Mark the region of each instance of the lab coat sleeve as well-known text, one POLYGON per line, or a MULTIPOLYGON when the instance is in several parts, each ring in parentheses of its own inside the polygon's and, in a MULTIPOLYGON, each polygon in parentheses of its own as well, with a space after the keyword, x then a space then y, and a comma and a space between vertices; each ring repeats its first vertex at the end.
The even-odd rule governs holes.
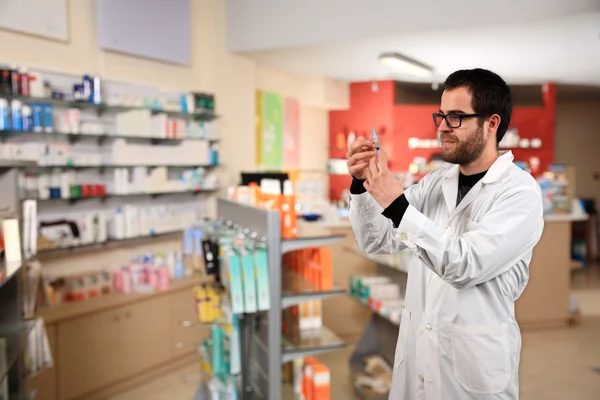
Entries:
MULTIPOLYGON (((350 196, 349 218, 351 226, 355 235, 358 246, 361 250, 369 254, 388 254, 397 252, 406 248, 397 236, 392 220, 382 215, 383 209, 373 198, 368 192, 356 195, 352 194, 350 196)), ((425 177, 419 183, 411 186, 405 190, 405 195, 409 203, 416 209, 422 209, 422 193, 424 193, 425 177)))
POLYGON ((529 253, 540 239, 544 226, 542 198, 538 187, 525 188, 521 187, 505 191, 496 199, 491 207, 478 222, 470 220, 466 221, 466 232, 460 236, 454 235, 449 228, 441 227, 420 212, 414 207, 410 206, 396 231, 401 240, 422 262, 442 279, 458 289, 464 289, 472 287, 495 278, 510 269, 529 253))

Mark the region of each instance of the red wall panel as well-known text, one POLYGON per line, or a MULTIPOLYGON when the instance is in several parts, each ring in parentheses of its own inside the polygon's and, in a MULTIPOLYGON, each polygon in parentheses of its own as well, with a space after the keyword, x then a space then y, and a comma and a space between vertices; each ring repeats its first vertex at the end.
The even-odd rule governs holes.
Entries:
MULTIPOLYGON (((433 123, 432 114, 439 110, 439 106, 433 105, 395 105, 393 111, 393 141, 395 144, 393 153, 391 153, 391 168, 395 171, 407 171, 409 164, 413 161, 414 157, 424 157, 429 160, 432 154, 441 152, 439 148, 428 149, 410 149, 408 146, 408 139, 412 137, 423 139, 435 139, 437 129, 433 123)), ((387 145, 382 143, 383 148, 387 145)))
MULTIPOLYGON (((378 82, 378 91, 373 91, 371 82, 354 83, 350 85, 350 109, 343 111, 331 111, 330 116, 330 158, 344 158, 347 150, 345 139, 350 131, 360 136, 370 137, 371 126, 375 126, 380 136, 382 148, 390 158, 390 168, 396 171, 405 171, 416 156, 430 159, 431 155, 440 152, 439 148, 435 149, 408 149, 408 141, 409 137, 436 139, 436 129, 430 115, 440 107, 433 105, 395 105, 395 86, 393 81, 378 82)), ((540 158, 540 171, 544 170, 554 159, 554 140, 556 104, 556 87, 552 84, 544 84, 542 88, 542 107, 514 107, 510 126, 518 129, 520 137, 529 139, 540 138, 543 146, 539 149, 512 149, 516 161, 529 161, 530 157, 540 158)), ((330 176, 330 194, 332 199, 339 199, 343 190, 348 188, 351 180, 350 176, 330 176)))
POLYGON ((348 110, 330 112, 329 121, 330 131, 329 152, 330 158, 345 158, 347 150, 346 138, 350 132, 355 132, 356 136, 371 137, 371 127, 375 127, 382 142, 389 136, 392 128, 392 113, 394 101, 395 85, 393 81, 382 81, 377 83, 377 91, 373 91, 373 83, 367 82, 351 83, 350 88, 350 109, 348 110))

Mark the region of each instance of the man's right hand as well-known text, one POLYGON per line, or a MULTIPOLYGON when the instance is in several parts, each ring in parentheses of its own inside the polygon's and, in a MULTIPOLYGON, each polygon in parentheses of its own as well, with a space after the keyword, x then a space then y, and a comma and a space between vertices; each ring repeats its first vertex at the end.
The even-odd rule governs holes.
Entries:
POLYGON ((369 167, 369 162, 372 157, 377 155, 374 143, 362 137, 359 137, 352 143, 350 145, 346 156, 349 173, 354 177, 361 180, 367 179, 367 174, 366 172, 369 167))

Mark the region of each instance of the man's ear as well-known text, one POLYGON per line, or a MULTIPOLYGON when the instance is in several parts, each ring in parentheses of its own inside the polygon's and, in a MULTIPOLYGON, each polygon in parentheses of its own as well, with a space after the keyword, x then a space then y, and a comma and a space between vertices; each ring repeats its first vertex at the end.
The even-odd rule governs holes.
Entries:
POLYGON ((501 119, 499 115, 495 114, 488 119, 488 132, 486 132, 488 135, 496 137, 497 130, 498 130, 501 119))

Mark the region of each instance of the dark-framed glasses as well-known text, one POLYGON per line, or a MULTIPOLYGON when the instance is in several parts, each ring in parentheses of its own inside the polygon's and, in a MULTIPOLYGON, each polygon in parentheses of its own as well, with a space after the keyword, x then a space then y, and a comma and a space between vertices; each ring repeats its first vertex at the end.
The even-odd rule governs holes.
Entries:
POLYGON ((438 113, 432 113, 433 120, 436 127, 439 127, 444 119, 445 119, 447 125, 451 128, 458 128, 461 126, 463 119, 479 117, 483 117, 485 115, 480 113, 468 114, 462 114, 452 113, 448 114, 438 113))

